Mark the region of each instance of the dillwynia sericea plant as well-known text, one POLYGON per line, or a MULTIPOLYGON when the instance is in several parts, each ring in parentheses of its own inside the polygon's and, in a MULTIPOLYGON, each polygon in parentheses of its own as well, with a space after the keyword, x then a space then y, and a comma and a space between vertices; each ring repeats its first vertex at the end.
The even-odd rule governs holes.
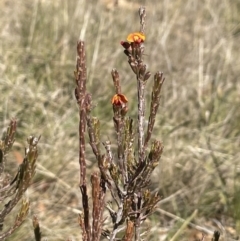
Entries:
MULTIPOLYGON (((5 165, 9 163, 7 163, 7 156, 13 145, 15 140, 15 136, 17 127, 17 121, 14 119, 12 119, 8 127, 3 140, 0 140, 0 240, 4 240, 11 235, 22 225, 28 214, 30 202, 24 195, 26 191, 29 187, 35 174, 36 165, 36 161, 38 156, 38 144, 40 137, 29 136, 27 140, 29 146, 25 150, 25 155, 22 162, 19 166, 16 175, 12 178, 5 170, 5 165), (13 210, 22 199, 21 207, 18 210, 18 212, 12 224, 4 225, 7 218, 13 216, 12 212, 13 210)), ((34 215, 33 220, 33 224, 37 219, 34 215)), ((34 230, 35 233, 35 227, 34 230)))
POLYGON ((158 164, 163 150, 163 146, 161 141, 151 139, 156 116, 159 107, 161 87, 164 81, 163 75, 160 71, 154 75, 153 80, 152 91, 149 115, 146 130, 144 124, 146 123, 145 108, 145 86, 151 75, 143 61, 145 34, 144 35, 146 13, 144 7, 139 8, 140 24, 140 31, 129 34, 126 41, 122 41, 121 44, 128 59, 129 64, 133 73, 136 77, 138 110, 138 121, 134 122, 131 118, 127 116, 128 110, 128 99, 121 91, 121 86, 119 72, 115 69, 112 70, 112 78, 115 89, 115 93, 112 98, 113 116, 113 125, 116 135, 116 154, 110 140, 103 141, 100 137, 100 123, 98 119, 92 116, 91 112, 92 108, 92 96, 88 93, 86 88, 87 78, 85 44, 83 41, 79 41, 77 47, 77 62, 75 74, 76 83, 75 94, 79 109, 79 153, 80 175, 80 187, 82 198, 83 211, 79 218, 79 223, 82 230, 82 236, 84 241, 96 241, 104 238, 111 241, 118 240, 142 240, 143 229, 142 226, 147 217, 153 213, 156 206, 160 199, 159 195, 150 191, 149 188, 151 174, 158 164), (99 171, 91 174, 91 184, 92 188, 91 195, 88 191, 86 160, 86 134, 88 134, 88 139, 93 152, 95 156, 99 171), (111 225, 104 226, 106 219, 102 213, 107 209, 111 218, 111 225), (109 192, 111 196, 111 200, 107 202, 107 193, 109 192))

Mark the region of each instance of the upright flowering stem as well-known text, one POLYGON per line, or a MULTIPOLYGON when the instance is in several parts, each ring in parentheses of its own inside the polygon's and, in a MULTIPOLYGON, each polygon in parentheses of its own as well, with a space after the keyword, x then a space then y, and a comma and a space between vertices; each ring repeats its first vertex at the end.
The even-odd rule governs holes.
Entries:
POLYGON ((82 228, 83 232, 83 241, 90 241, 91 235, 91 230, 89 216, 89 209, 87 189, 86 180, 86 170, 85 147, 85 142, 86 120, 86 114, 90 99, 88 93, 86 93, 86 86, 87 74, 85 60, 86 56, 85 55, 85 51, 84 42, 80 41, 77 46, 77 62, 75 74, 76 83, 75 94, 79 108, 79 115, 80 119, 79 124, 79 154, 80 176, 80 184, 79 184, 82 195, 82 202, 84 210, 84 215, 80 217, 79 223, 82 228))
POLYGON ((138 160, 141 164, 144 160, 144 155, 145 151, 144 144, 144 133, 145 111, 145 89, 146 81, 150 76, 150 72, 146 72, 146 66, 142 60, 142 56, 144 52, 144 47, 143 42, 145 41, 145 37, 144 33, 146 12, 144 7, 140 7, 139 11, 140 21, 140 32, 135 32, 128 35, 126 42, 122 41, 121 44, 125 49, 124 53, 128 56, 128 61, 132 69, 136 76, 137 80, 138 102, 138 160))
MULTIPOLYGON (((145 215, 143 211, 145 208, 146 203, 143 202, 143 200, 150 197, 150 193, 148 191, 144 191, 144 183, 149 180, 152 172, 158 163, 163 149, 161 142, 157 141, 153 142, 149 155, 146 155, 146 150, 148 143, 151 138, 151 135, 155 120, 156 112, 159 105, 159 98, 162 82, 163 84, 163 78, 161 73, 155 75, 155 83, 153 89, 153 97, 151 105, 151 113, 149 118, 150 122, 145 136, 144 126, 145 122, 145 92, 146 82, 151 75, 143 61, 144 45, 145 37, 144 33, 146 12, 144 7, 139 8, 140 24, 140 32, 135 32, 128 35, 126 42, 122 41, 121 43, 124 48, 124 52, 128 57, 129 64, 136 77, 137 81, 138 111, 138 124, 137 128, 138 132, 138 156, 135 167, 135 172, 130 173, 127 185, 127 193, 134 193, 131 200, 132 204, 132 208, 134 212, 132 217, 134 221, 134 240, 140 240, 141 226, 142 221, 145 220, 145 215)), ((159 196, 154 197, 152 196, 150 208, 151 211, 159 200, 159 196)), ((127 169, 132 171, 131 164, 127 169)))

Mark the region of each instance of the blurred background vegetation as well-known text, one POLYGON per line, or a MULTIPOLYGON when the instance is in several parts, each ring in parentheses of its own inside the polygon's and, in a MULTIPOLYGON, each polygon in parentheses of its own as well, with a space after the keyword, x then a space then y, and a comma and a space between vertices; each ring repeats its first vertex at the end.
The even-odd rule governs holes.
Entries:
MULTIPOLYGON (((50 240, 80 240, 81 234, 77 222, 77 216, 80 206, 80 192, 78 186, 79 175, 78 168, 78 110, 74 95, 74 76, 76 53, 76 43, 79 38, 86 41, 88 68, 88 90, 92 93, 95 106, 93 113, 101 120, 103 140, 109 138, 113 140, 111 100, 114 90, 110 73, 112 68, 117 68, 121 77, 123 92, 129 99, 129 115, 136 118, 136 82, 130 70, 120 42, 130 33, 139 29, 138 7, 142 4, 146 6, 147 14, 147 21, 145 51, 145 60, 151 72, 162 71, 166 78, 162 93, 162 100, 155 129, 154 136, 162 140, 165 146, 161 164, 154 173, 152 191, 160 190, 163 198, 155 215, 146 223, 152 233, 148 240, 196 240, 201 238, 201 232, 192 228, 182 228, 182 232, 175 235, 177 230, 184 225, 176 219, 178 216, 186 220, 194 214, 190 222, 206 227, 210 230, 218 229, 224 237, 236 238, 240 230, 240 86, 239 78, 240 70, 240 0, 226 0, 222 1, 168 0, 119 0, 117 7, 112 0, 58 0, 54 1, 42 0, 26 0, 20 1, 0 0, 0 90, 1 94, 0 117, 0 129, 3 134, 11 118, 16 117, 18 121, 17 139, 12 152, 8 157, 7 171, 14 175, 17 170, 16 164, 21 162, 27 137, 31 134, 41 135, 40 152, 35 180, 27 195, 32 203, 29 218, 25 223, 9 240, 34 240, 31 219, 32 214, 37 214, 41 224, 43 236, 50 240)), ((89 173, 94 167, 94 160, 89 150, 89 173)), ((151 82, 150 78, 148 85, 147 98, 149 99, 151 82)))

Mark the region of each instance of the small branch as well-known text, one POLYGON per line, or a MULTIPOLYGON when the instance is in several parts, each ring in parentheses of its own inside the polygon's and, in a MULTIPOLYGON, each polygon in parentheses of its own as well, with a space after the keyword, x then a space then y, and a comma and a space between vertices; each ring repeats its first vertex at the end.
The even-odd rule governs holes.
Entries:
POLYGON ((33 219, 32 222, 33 220, 33 224, 35 239, 37 241, 41 241, 41 234, 40 227, 37 216, 34 215, 33 219))
MULTIPOLYGON (((25 156, 23 161, 21 165, 20 165, 17 173, 15 177, 11 182, 10 185, 15 185, 15 192, 13 198, 9 200, 7 204, 5 204, 3 209, 0 213, 0 223, 4 223, 3 222, 5 218, 12 210, 16 205, 18 202, 22 197, 24 193, 27 189, 28 188, 35 173, 36 165, 36 161, 38 156, 38 152, 37 145, 40 138, 41 137, 37 138, 36 137, 30 136, 28 139, 28 144, 29 144, 28 148, 26 148, 25 152, 25 156)), ((25 207, 27 211, 28 202, 24 202, 22 205, 22 208, 19 213, 21 213, 20 217, 24 213, 25 207)), ((11 191, 11 195, 13 194, 11 191)))
POLYGON ((103 225, 102 216, 104 208, 104 200, 106 188, 105 187, 105 182, 99 177, 98 173, 94 173, 91 177, 92 189, 92 196, 93 204, 92 219, 93 217, 92 224, 93 229, 92 232, 92 237, 91 241, 99 241, 101 236, 102 226, 103 225))
POLYGON ((13 226, 5 232, 4 233, 0 235, 0 240, 5 240, 5 238, 11 235, 17 228, 21 226, 26 218, 27 215, 29 210, 29 203, 28 201, 24 201, 23 200, 22 205, 17 215, 13 226))
POLYGON ((3 152, 5 156, 7 153, 11 148, 15 140, 15 134, 17 126, 17 121, 14 119, 13 118, 10 122, 10 124, 8 128, 7 129, 6 138, 5 136, 4 143, 4 148, 3 152))
POLYGON ((130 220, 127 221, 127 226, 124 239, 122 240, 125 241, 132 241, 133 236, 134 232, 134 223, 130 220))
POLYGON ((145 29, 145 24, 146 14, 145 7, 141 6, 139 9, 140 24, 140 32, 144 33, 145 29))
POLYGON ((86 74, 85 55, 85 51, 84 42, 80 41, 77 46, 77 52, 78 54, 77 59, 77 63, 75 75, 76 81, 77 86, 75 90, 75 94, 79 107, 79 115, 80 119, 79 126, 79 154, 80 174, 80 186, 82 185, 86 185, 86 171, 85 150, 85 140, 86 118, 86 104, 85 100, 86 96, 86 78, 87 78, 86 74))
POLYGON ((88 113, 86 119, 87 117, 87 122, 89 138, 89 141, 92 148, 92 150, 97 160, 99 160, 99 158, 101 155, 99 145, 100 144, 99 137, 99 120, 96 118, 92 118, 90 114, 91 113, 88 113))
POLYGON ((117 94, 121 94, 121 91, 120 80, 118 71, 115 69, 113 69, 111 73, 112 75, 113 80, 115 88, 115 93, 117 94))
MULTIPOLYGON (((6 231, 5 232, 0 234, 0 240, 6 240, 4 239, 8 237, 20 226, 21 226, 22 223, 19 223, 20 224, 14 225, 14 226, 10 228, 6 231)), ((21 221, 23 222, 25 220, 21 221)))
POLYGON ((137 77, 137 81, 138 97, 138 145, 139 161, 142 162, 143 162, 144 158, 144 154, 143 150, 144 146, 144 131, 145 113, 145 95, 144 97, 145 91, 145 83, 141 78, 137 77))
POLYGON ((148 126, 145 140, 144 145, 144 149, 147 147, 148 143, 151 138, 152 133, 155 122, 156 115, 159 107, 160 101, 160 97, 161 89, 165 79, 163 76, 163 73, 159 72, 157 72, 154 76, 154 82, 152 90, 152 94, 151 101, 149 118, 148 122, 148 126))
POLYGON ((86 170, 85 147, 85 140, 86 122, 86 118, 87 112, 89 108, 90 102, 90 95, 86 93, 87 70, 86 69, 86 58, 84 42, 80 41, 77 46, 77 62, 75 74, 76 86, 75 90, 75 94, 79 108, 79 119, 80 117, 79 126, 79 154, 80 176, 80 182, 79 184, 82 195, 82 202, 84 211, 84 215, 79 218, 84 221, 79 223, 82 227, 83 235, 86 238, 83 240, 91 241, 91 230, 89 216, 89 207, 87 190, 86 179, 86 170))
POLYGON ((13 118, 10 122, 9 127, 8 125, 7 131, 5 137, 3 141, 0 141, 0 178, 2 178, 2 175, 4 171, 5 159, 5 157, 11 148, 15 140, 15 136, 17 125, 17 121, 14 119, 13 118))

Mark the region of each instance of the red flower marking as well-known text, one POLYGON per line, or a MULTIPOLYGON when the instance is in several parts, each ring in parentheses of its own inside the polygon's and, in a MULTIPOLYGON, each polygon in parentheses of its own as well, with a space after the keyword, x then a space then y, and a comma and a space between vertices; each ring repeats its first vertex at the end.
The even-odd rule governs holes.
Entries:
POLYGON ((128 50, 130 47, 131 46, 129 42, 125 41, 122 41, 120 42, 123 47, 128 50))

